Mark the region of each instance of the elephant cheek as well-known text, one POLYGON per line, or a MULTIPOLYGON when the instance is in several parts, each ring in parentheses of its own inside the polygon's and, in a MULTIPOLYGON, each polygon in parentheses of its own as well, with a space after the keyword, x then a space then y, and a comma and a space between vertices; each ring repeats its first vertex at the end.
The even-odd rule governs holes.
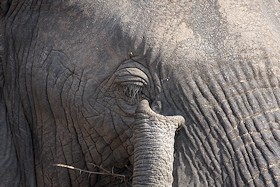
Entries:
POLYGON ((133 171, 133 186, 172 186, 173 179, 172 174, 173 169, 174 151, 174 139, 176 130, 184 123, 184 118, 180 116, 164 116, 157 114, 151 110, 149 106, 148 101, 144 100, 140 102, 140 103, 136 112, 136 119, 135 123, 133 127, 133 142, 134 148, 133 171))

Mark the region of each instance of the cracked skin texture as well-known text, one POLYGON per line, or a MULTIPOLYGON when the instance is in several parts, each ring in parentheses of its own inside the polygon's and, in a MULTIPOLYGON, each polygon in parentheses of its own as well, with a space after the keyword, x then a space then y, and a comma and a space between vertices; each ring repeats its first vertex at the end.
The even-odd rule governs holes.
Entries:
POLYGON ((110 1, 73 0, 69 1, 47 0, 2 0, 0 16, 0 59, 1 123, 0 164, 0 178, 4 186, 119 186, 125 183, 111 176, 93 175, 56 167, 52 164, 61 163, 93 171, 101 171, 100 167, 128 176, 125 182, 130 183, 129 179, 133 174, 133 156, 132 129, 135 119, 135 112, 138 102, 146 98, 154 111, 164 116, 181 115, 185 118, 185 123, 175 138, 173 172, 173 186, 279 186, 279 159, 280 155, 279 146, 280 137, 279 124, 280 115, 279 108, 280 92, 279 88, 280 46, 279 2, 275 0, 262 1, 258 0, 247 1, 243 0, 191 1, 187 0, 141 1, 126 0, 110 1))

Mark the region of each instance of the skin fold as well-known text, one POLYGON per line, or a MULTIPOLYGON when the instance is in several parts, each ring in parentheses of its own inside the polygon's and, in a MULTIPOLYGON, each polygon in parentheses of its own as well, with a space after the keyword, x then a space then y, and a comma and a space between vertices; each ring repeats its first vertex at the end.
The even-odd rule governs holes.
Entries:
POLYGON ((214 0, 173 0, 153 1, 117 0, 111 1, 90 0, 0 0, 0 186, 128 186, 137 185, 143 182, 145 186, 153 185, 178 186, 280 186, 280 125, 280 91, 279 87, 280 53, 280 3, 276 0, 214 0), (58 167, 58 164, 68 165, 68 168, 58 167), (79 169, 90 171, 95 173, 79 172, 79 169), (149 171, 143 172, 142 165, 149 171), (71 171, 70 167, 79 168, 71 171))

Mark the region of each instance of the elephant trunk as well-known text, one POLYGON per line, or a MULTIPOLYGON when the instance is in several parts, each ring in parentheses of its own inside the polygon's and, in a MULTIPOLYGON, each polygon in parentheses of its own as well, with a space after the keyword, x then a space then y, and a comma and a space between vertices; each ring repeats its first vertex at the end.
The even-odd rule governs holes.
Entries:
POLYGON ((133 186, 172 186, 173 179, 172 174, 173 169, 174 151, 174 141, 175 133, 179 126, 184 123, 184 118, 180 116, 163 116, 156 113, 152 111, 147 100, 140 101, 140 103, 136 112, 136 121, 133 128, 134 159, 133 178, 133 186))

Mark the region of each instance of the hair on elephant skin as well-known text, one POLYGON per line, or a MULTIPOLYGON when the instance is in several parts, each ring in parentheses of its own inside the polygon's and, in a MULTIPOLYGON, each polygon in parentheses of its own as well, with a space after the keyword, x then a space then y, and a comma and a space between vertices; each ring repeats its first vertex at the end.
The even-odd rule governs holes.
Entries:
POLYGON ((165 0, 159 1, 127 0, 0 0, 0 181, 1 186, 167 186, 280 186, 280 4, 278 0, 165 0))

